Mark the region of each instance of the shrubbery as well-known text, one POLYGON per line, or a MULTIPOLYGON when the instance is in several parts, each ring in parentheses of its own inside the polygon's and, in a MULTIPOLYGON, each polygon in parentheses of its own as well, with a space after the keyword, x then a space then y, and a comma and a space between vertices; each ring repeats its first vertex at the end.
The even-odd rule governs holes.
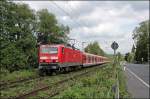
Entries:
POLYGON ((1 29, 0 42, 0 64, 1 72, 2 74, 3 70, 7 70, 10 72, 26 68, 38 67, 37 61, 37 57, 38 53, 37 52, 37 48, 38 44, 55 43, 65 43, 67 38, 67 34, 69 33, 69 27, 67 26, 61 25, 57 22, 56 18, 54 14, 47 12, 49 11, 45 9, 39 10, 41 11, 36 12, 30 8, 27 4, 21 4, 10 2, 3 0, 4 1, 0 1, 1 8, 0 14, 2 15, 0 18, 1 18, 0 25, 1 29))

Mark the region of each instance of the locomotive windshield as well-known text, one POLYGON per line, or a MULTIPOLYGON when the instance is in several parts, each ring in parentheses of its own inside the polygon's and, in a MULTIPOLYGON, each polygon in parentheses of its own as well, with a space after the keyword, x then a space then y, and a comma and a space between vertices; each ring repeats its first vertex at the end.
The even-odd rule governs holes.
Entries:
POLYGON ((41 52, 44 53, 49 53, 54 54, 58 53, 58 51, 57 47, 43 47, 42 49, 41 47, 41 52))

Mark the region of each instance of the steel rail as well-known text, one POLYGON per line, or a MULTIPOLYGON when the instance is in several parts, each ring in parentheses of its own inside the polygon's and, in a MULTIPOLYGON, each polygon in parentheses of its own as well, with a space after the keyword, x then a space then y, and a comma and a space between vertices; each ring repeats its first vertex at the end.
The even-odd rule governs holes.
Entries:
POLYGON ((25 81, 25 83, 28 82, 33 81, 31 80, 41 79, 43 77, 37 76, 36 77, 28 78, 14 81, 0 84, 0 90, 8 88, 16 87, 18 83, 24 83, 25 81))
MULTIPOLYGON (((51 84, 52 85, 49 85, 39 88, 27 93, 19 95, 20 96, 15 97, 15 99, 24 99, 39 92, 40 91, 44 91, 49 89, 50 87, 55 86, 56 86, 63 83, 73 79, 75 79, 82 76, 83 75, 88 74, 90 72, 94 71, 96 69, 98 68, 95 68, 94 69, 94 70, 93 69, 82 73, 80 74, 75 75, 73 76, 59 81, 51 84)), ((52 95, 49 96, 56 96, 54 95, 59 93, 57 93, 55 93, 52 95)), ((98 67, 100 66, 97 67, 99 68, 103 66, 98 67)))

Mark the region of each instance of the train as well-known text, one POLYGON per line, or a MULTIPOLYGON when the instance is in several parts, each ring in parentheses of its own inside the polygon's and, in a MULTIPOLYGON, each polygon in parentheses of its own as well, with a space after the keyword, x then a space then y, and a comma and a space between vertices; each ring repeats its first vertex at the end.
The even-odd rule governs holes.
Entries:
POLYGON ((51 75, 53 72, 58 73, 66 71, 68 71, 76 69, 80 69, 86 67, 102 64, 109 62, 109 59, 107 57, 95 55, 80 51, 80 50, 72 46, 68 46, 63 44, 47 44, 43 45, 40 45, 38 51, 38 61, 39 65, 38 69, 39 71, 39 75, 44 75, 46 74, 51 75))

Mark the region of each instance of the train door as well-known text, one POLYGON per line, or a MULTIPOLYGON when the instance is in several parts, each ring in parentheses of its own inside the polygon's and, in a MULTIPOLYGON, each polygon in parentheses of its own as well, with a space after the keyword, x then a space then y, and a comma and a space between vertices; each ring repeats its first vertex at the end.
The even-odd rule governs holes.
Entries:
POLYGON ((86 63, 87 59, 87 57, 88 56, 84 55, 82 57, 83 61, 82 59, 82 64, 86 63))
POLYGON ((63 64, 65 61, 65 47, 62 47, 62 51, 61 49, 62 53, 62 58, 61 59, 63 64))

